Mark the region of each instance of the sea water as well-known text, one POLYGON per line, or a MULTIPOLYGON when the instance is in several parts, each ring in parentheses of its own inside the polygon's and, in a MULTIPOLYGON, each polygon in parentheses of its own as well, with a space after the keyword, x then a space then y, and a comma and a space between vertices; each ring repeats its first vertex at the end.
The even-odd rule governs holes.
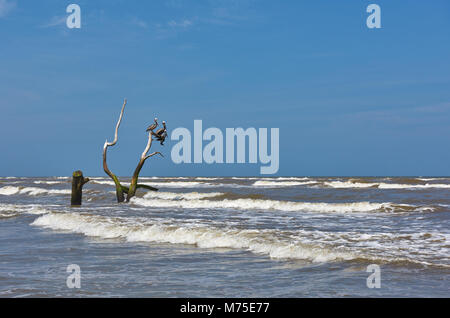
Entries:
POLYGON ((410 177, 406 178, 382 177, 348 178, 326 177, 142 177, 139 182, 159 188, 158 192, 141 192, 128 203, 117 204, 115 200, 114 182, 106 177, 95 177, 84 187, 83 206, 70 208, 70 178, 62 177, 35 178, 3 177, 0 181, 0 297, 104 297, 115 296, 140 297, 450 297, 450 178, 410 177), (67 267, 74 264, 80 267, 80 288, 69 288, 67 267), (379 266, 379 289, 368 283, 372 263, 379 266))

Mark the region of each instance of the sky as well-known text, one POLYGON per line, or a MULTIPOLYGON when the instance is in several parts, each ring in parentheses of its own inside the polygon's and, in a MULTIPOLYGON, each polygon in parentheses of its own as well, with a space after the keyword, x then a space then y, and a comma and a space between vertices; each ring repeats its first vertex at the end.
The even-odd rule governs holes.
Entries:
MULTIPOLYGON (((109 168, 118 175, 131 176, 147 141, 145 130, 155 116, 167 122, 169 132, 179 126, 193 130, 194 119, 202 119, 204 128, 280 128, 279 176, 450 176, 450 4, 449 0, 419 1, 382 0, 360 1, 310 0, 306 1, 230 0, 157 0, 153 1, 121 0, 40 0, 0 0, 0 176, 68 176, 75 170, 82 170, 86 176, 104 176, 101 158, 104 141, 113 139, 115 126, 124 97, 128 100, 117 145, 108 151, 109 168), (81 29, 68 29, 66 7, 73 2, 81 7, 81 29), (368 29, 366 7, 373 2, 381 7, 381 29, 368 29)), ((149 158, 140 174, 148 176, 259 176, 261 164, 174 164, 169 153, 176 142, 168 140, 163 147, 155 143, 151 150, 161 152, 166 156, 149 158)))

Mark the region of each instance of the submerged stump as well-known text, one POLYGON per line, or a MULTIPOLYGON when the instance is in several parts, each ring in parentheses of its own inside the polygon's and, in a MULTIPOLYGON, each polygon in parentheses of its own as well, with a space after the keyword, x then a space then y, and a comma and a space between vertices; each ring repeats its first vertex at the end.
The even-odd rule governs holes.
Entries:
POLYGON ((78 170, 73 172, 72 184, 71 203, 72 206, 81 206, 82 202, 82 189, 84 185, 88 182, 89 182, 89 178, 84 178, 83 175, 82 171, 78 170))

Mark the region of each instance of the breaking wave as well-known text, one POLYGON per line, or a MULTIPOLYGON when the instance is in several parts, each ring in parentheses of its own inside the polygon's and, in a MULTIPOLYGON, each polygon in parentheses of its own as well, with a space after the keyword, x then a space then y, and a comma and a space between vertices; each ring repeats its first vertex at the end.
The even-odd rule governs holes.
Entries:
POLYGON ((284 241, 276 237, 276 232, 269 230, 242 230, 200 226, 188 227, 158 224, 131 223, 118 218, 111 218, 73 213, 49 213, 36 219, 31 225, 58 230, 63 230, 106 239, 124 239, 130 242, 159 242, 177 244, 188 244, 203 248, 221 248, 244 249, 255 253, 262 254, 278 259, 299 259, 314 262, 324 262, 342 260, 350 260, 356 258, 352 253, 340 252, 321 247, 312 246, 293 241, 284 241))
POLYGON ((215 197, 224 195, 224 193, 217 192, 205 193, 192 192, 188 193, 181 193, 165 192, 161 192, 157 191, 159 192, 149 192, 144 195, 144 198, 162 199, 165 200, 196 200, 215 197))
POLYGON ((327 187, 336 188, 365 188, 376 187, 380 184, 378 183, 364 183, 347 181, 343 182, 344 181, 332 181, 330 182, 326 182, 322 183, 327 187))
MULTIPOLYGON (((175 181, 169 181, 165 182, 140 182, 138 183, 144 184, 150 186, 161 188, 192 188, 207 187, 218 186, 216 185, 203 182, 195 182, 187 181, 183 182, 183 181, 179 182, 175 181)), ((115 185, 113 181, 107 180, 92 180, 92 183, 96 184, 115 185)))
POLYGON ((437 188, 450 188, 450 184, 418 184, 414 185, 402 184, 394 184, 382 183, 377 187, 380 189, 418 189, 437 188))
POLYGON ((39 184, 48 184, 48 185, 63 184, 67 182, 68 181, 51 181, 41 180, 37 180, 39 181, 35 181, 32 183, 39 184))
POLYGON ((36 205, 21 205, 7 204, 4 204, 0 205, 0 219, 5 218, 9 218, 18 216, 25 213, 26 214, 31 214, 38 215, 47 213, 51 212, 46 209, 36 205))
MULTIPOLYGON (((450 189, 450 184, 440 183, 430 183, 422 184, 416 183, 412 184, 376 182, 361 182, 349 180, 347 181, 330 181, 316 180, 308 178, 293 178, 282 177, 278 178, 271 178, 270 180, 258 178, 241 178, 248 180, 253 180, 253 183, 249 184, 228 183, 214 182, 215 179, 219 180, 221 178, 196 178, 195 181, 151 181, 153 182, 144 181, 143 184, 159 188, 210 188, 214 187, 249 188, 270 188, 287 187, 306 186, 315 188, 320 187, 343 189, 359 188, 394 189, 416 190, 421 189, 431 189, 435 188, 442 189, 450 189)), ((102 184, 114 186, 114 182, 110 180, 92 180, 91 183, 98 184, 102 184)))
MULTIPOLYGON (((402 204, 386 203, 357 202, 349 203, 326 203, 304 202, 252 199, 245 198, 232 200, 228 199, 214 201, 197 199, 181 200, 175 201, 171 199, 158 199, 156 194, 148 194, 141 198, 132 198, 132 203, 142 206, 150 207, 173 208, 208 209, 229 209, 252 210, 271 210, 293 212, 320 212, 327 213, 334 212, 341 213, 364 212, 373 212, 377 211, 386 212, 403 212, 424 210, 433 211, 434 207, 419 207, 411 205, 402 204)), ((168 198, 174 194, 170 194, 166 197, 168 198)), ((161 198, 166 194, 161 193, 161 198)))
POLYGON ((323 182, 324 186, 334 188, 367 188, 390 189, 417 189, 438 188, 450 188, 450 184, 406 184, 384 183, 365 183, 361 182, 341 181, 332 181, 330 182, 323 182))
POLYGON ((177 224, 175 219, 164 219, 164 223, 149 219, 145 220, 74 213, 59 213, 51 212, 37 218, 31 225, 55 230, 72 232, 105 239, 120 239, 130 242, 151 242, 194 245, 200 248, 227 248, 245 250, 258 254, 263 254, 275 259, 295 259, 321 263, 326 262, 356 260, 372 260, 392 262, 409 262, 426 265, 450 267, 447 262, 435 263, 434 256, 439 255, 443 261, 448 253, 448 248, 441 245, 449 240, 449 234, 420 232, 416 233, 384 233, 330 232, 314 231, 299 229, 295 231, 282 231, 274 229, 241 229, 192 223, 188 224, 177 224), (433 247, 430 251, 422 249, 424 243, 433 247))
POLYGON ((269 181, 261 180, 253 183, 253 186, 262 187, 283 187, 296 186, 312 184, 316 184, 318 182, 312 181, 299 182, 291 181, 269 181))
POLYGON ((51 194, 70 194, 72 190, 66 189, 59 190, 55 189, 48 189, 33 187, 27 187, 23 188, 23 187, 6 186, 1 188, 0 189, 0 195, 11 195, 24 194, 34 196, 38 195, 51 194))

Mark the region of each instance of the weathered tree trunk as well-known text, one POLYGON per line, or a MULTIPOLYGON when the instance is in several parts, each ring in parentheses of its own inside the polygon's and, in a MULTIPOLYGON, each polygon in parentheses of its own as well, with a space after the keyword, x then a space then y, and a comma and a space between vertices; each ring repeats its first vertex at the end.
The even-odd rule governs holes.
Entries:
POLYGON ((146 160, 151 157, 157 154, 162 155, 160 152, 155 152, 149 155, 147 155, 147 154, 151 147, 152 143, 152 133, 150 130, 148 137, 148 142, 146 147, 140 158, 140 160, 133 174, 130 186, 128 190, 127 197, 127 202, 129 202, 132 197, 134 197, 138 188, 146 188, 150 190, 156 191, 159 189, 154 188, 144 185, 139 185, 138 182, 139 174, 146 160))
POLYGON ((82 202, 82 189, 85 183, 89 182, 89 178, 84 178, 83 175, 82 171, 77 171, 73 172, 72 184, 71 203, 72 206, 81 206, 82 202))
POLYGON ((116 190, 116 196, 118 203, 124 202, 125 198, 124 195, 124 189, 116 175, 115 175, 108 169, 106 158, 107 160, 107 145, 105 142, 105 146, 103 152, 103 166, 105 173, 106 173, 111 177, 115 184, 116 190))

